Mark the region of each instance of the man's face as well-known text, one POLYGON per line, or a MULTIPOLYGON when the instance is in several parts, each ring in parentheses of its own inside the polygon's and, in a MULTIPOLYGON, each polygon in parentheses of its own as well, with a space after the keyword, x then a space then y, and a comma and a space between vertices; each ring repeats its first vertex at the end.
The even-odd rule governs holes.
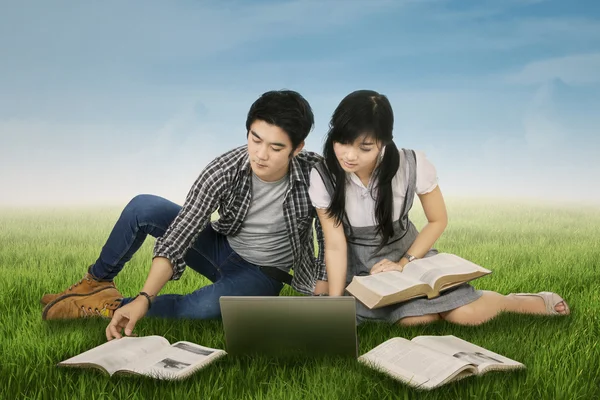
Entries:
POLYGON ((288 135, 285 131, 278 127, 261 120, 257 120, 252 123, 248 136, 248 151, 252 170, 261 180, 269 182, 277 181, 282 178, 287 174, 291 158, 300 152, 304 144, 302 143, 292 152, 292 144, 288 135))

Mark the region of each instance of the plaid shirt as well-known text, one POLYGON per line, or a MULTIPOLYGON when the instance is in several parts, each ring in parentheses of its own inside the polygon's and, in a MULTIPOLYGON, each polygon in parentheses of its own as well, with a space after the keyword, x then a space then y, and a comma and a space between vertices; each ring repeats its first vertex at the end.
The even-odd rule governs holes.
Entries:
MULTIPOLYGON (((210 223, 216 231, 224 235, 232 235, 238 232, 247 214, 251 202, 252 192, 251 169, 246 145, 225 153, 208 164, 194 183, 181 210, 164 235, 156 240, 153 255, 168 258, 173 266, 173 280, 179 279, 185 269, 184 255, 193 244, 200 233, 207 225, 213 212, 218 208, 219 219, 210 223)), ((317 153, 303 151, 291 160, 289 171, 290 180, 283 204, 283 212, 293 256, 293 273, 292 287, 301 293, 312 294, 317 279, 322 280, 326 279, 323 251, 323 234, 316 213, 309 198, 308 190, 311 167, 323 159, 317 153), (313 219, 315 223, 319 252, 315 259, 313 233, 313 219)))

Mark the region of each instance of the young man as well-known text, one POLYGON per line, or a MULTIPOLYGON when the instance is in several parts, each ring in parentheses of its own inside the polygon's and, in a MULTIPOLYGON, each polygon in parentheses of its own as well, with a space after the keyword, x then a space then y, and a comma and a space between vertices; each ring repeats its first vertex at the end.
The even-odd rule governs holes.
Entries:
POLYGON ((309 200, 308 189, 310 170, 322 158, 315 153, 303 151, 304 141, 314 124, 313 113, 307 101, 295 91, 270 91, 262 95, 250 108, 246 123, 248 143, 216 158, 207 165, 192 187, 182 208, 164 198, 148 195, 137 195, 123 210, 95 264, 91 265, 83 279, 59 294, 46 294, 41 301, 45 304, 42 319, 66 319, 97 315, 113 318, 106 330, 107 339, 120 338, 122 329, 130 335, 137 321, 145 315, 163 317, 204 319, 220 317, 219 298, 224 295, 277 296, 286 282, 303 294, 324 292, 326 286, 323 259, 323 237, 317 220, 318 258, 314 258, 313 223, 316 213, 309 200), (142 244, 148 234, 157 238, 150 273, 139 295, 133 298, 123 298, 112 281, 142 244), (213 283, 186 295, 158 294, 167 281, 179 279, 186 265, 208 278, 213 283), (210 223, 210 217, 218 209, 219 219, 210 223), (292 267, 294 271, 293 279, 288 272, 292 267))

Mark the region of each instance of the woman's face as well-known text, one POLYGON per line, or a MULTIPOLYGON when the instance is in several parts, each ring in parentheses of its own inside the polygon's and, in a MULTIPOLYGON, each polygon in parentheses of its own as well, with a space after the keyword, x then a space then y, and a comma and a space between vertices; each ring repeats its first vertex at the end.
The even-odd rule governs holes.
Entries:
POLYGON ((366 135, 358 137, 352 144, 342 144, 334 141, 333 147, 336 157, 340 165, 344 171, 360 174, 366 172, 371 173, 376 165, 381 149, 381 144, 376 142, 375 139, 366 135))

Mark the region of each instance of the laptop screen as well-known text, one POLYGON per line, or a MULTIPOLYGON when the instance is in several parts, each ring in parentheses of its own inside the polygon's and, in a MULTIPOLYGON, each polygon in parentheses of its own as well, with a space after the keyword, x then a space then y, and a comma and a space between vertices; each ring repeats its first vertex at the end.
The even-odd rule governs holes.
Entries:
POLYGON ((356 310, 355 299, 349 296, 339 297, 278 296, 264 297, 240 296, 222 296, 220 301, 227 351, 229 355, 258 354, 266 354, 272 356, 345 356, 357 358, 358 352, 356 330, 356 310))

